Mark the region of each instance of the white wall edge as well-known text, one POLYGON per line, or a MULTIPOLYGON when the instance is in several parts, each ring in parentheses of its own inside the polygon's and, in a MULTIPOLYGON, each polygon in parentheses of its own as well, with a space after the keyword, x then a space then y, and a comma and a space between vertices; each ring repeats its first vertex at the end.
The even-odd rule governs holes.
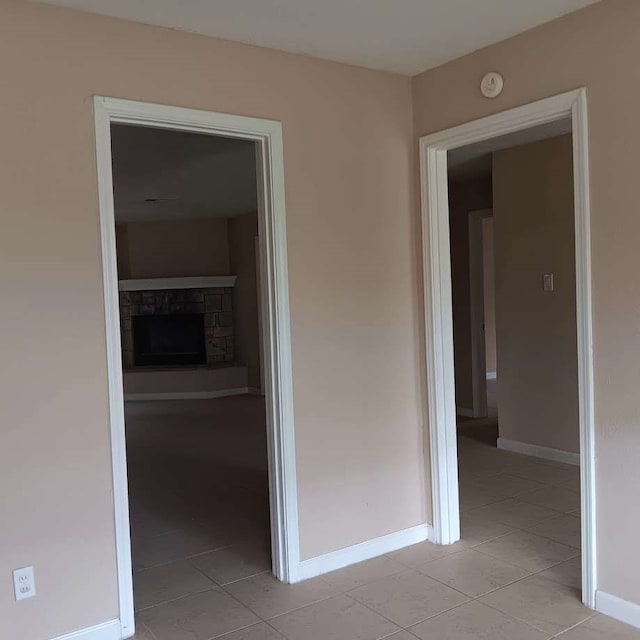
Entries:
POLYGON ((389 553, 420 542, 430 539, 432 535, 431 525, 422 524, 396 532, 309 559, 301 561, 298 572, 298 580, 304 580, 343 568, 347 566, 389 553))
POLYGON ((497 448, 508 451, 562 463, 571 464, 576 466, 580 466, 580 454, 532 444, 499 437, 497 441, 497 448))
POLYGON ((598 612, 635 627, 640 628, 640 604, 633 603, 603 591, 599 590, 596 593, 596 601, 595 608, 598 612))
POLYGON ((486 379, 488 380, 497 378, 497 372, 495 371, 489 371, 487 372, 486 373, 486 379))
POLYGON ((237 388, 212 391, 188 392, 160 392, 138 393, 125 393, 124 397, 125 401, 141 401, 164 400, 198 400, 218 398, 230 396, 244 395, 249 393, 249 387, 237 388))
POLYGON ((461 407, 456 407, 456 415, 458 416, 472 418, 474 417, 474 413, 472 409, 461 407))
POLYGON ((172 289, 213 288, 235 287, 237 276, 233 275, 225 275, 223 276, 205 276, 183 277, 154 278, 142 279, 127 279, 119 280, 118 286, 120 291, 141 291, 172 289))
POLYGON ((53 640, 122 640, 121 626, 119 620, 113 620, 101 624, 72 632, 52 639, 53 640))

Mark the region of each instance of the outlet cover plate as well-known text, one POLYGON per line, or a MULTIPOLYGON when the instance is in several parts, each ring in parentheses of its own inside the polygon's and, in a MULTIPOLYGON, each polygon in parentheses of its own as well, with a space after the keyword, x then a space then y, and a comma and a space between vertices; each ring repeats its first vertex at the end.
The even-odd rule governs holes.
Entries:
POLYGON ((15 595, 16 601, 18 601, 34 597, 36 595, 35 582, 34 568, 30 566, 14 570, 13 574, 15 595))

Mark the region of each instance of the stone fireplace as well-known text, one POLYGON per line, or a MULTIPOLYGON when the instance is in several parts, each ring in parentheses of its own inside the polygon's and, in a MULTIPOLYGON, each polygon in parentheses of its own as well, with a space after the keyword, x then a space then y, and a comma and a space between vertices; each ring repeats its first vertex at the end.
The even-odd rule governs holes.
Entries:
POLYGON ((132 317, 133 343, 133 361, 135 366, 191 365, 206 364, 206 354, 204 324, 204 313, 175 313, 170 314, 138 315, 132 317))
POLYGON ((127 369, 147 367, 212 365, 234 361, 233 298, 234 275, 220 277, 174 278, 143 280, 124 280, 120 282, 120 312, 123 367, 127 369))

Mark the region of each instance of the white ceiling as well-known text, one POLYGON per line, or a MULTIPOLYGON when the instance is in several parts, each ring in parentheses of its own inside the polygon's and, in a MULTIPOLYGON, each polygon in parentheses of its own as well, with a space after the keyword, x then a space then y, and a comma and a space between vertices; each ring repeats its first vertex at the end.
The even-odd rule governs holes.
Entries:
POLYGON ((113 174, 115 215, 117 222, 173 220, 213 217, 229 217, 253 211, 257 209, 255 143, 228 138, 160 129, 122 125, 112 125, 113 174))
POLYGON ((473 178, 483 175, 490 175, 492 167, 492 153, 504 149, 544 140, 550 138, 571 133, 572 124, 571 117, 535 127, 530 128, 455 149, 448 152, 447 159, 450 178, 456 180, 473 178))
POLYGON ((48 3, 139 22, 173 28, 356 65, 412 75, 519 33, 596 2, 598 0, 42 0, 48 3))

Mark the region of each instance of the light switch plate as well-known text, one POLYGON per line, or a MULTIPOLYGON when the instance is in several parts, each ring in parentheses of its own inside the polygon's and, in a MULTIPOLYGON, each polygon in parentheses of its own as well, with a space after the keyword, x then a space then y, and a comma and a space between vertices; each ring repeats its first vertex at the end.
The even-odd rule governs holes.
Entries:
POLYGON ((554 291, 554 278, 553 273, 543 274, 543 291, 550 292, 554 291))

